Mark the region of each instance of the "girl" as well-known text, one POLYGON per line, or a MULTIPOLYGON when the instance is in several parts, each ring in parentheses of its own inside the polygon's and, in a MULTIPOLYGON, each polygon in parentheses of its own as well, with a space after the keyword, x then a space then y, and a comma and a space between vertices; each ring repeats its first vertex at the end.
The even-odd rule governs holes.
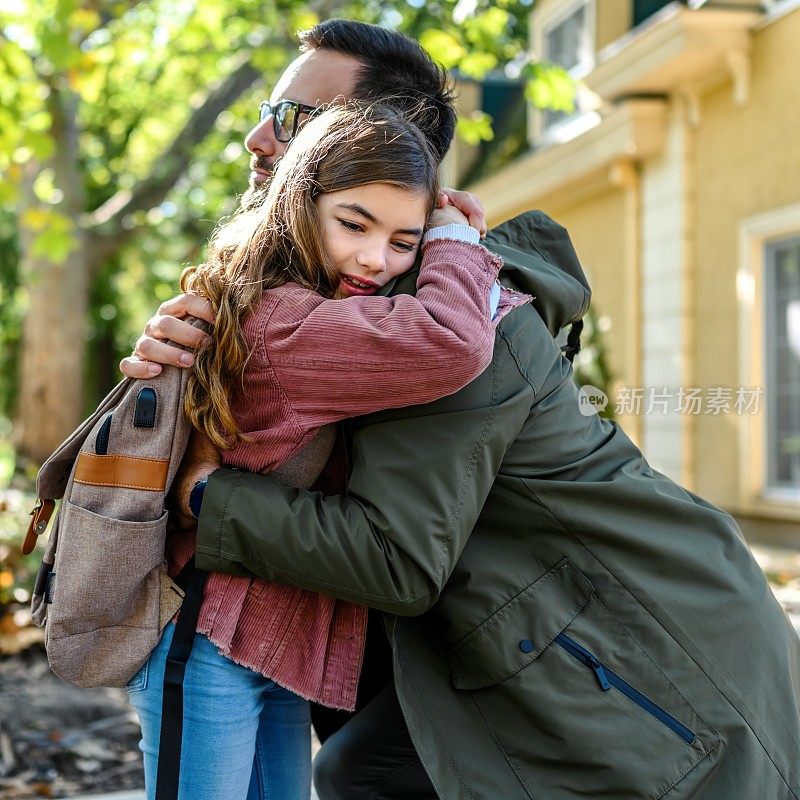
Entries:
MULTIPOLYGON (((185 271, 181 287, 207 296, 217 315, 211 343, 199 353, 187 393, 187 411, 194 425, 224 451, 224 464, 253 471, 269 471, 290 485, 308 487, 316 482, 334 447, 334 421, 371 411, 428 402, 456 391, 479 375, 491 360, 495 322, 513 307, 528 300, 493 289, 501 261, 477 244, 480 235, 454 206, 438 207, 437 164, 422 133, 409 121, 387 107, 350 105, 333 108, 308 122, 282 160, 263 205, 219 229, 207 264, 185 271), (416 296, 381 297, 377 292, 414 264, 420 246, 423 251, 416 296), (501 295, 492 321, 490 292, 501 295)), ((366 609, 288 586, 213 573, 208 579, 194 648, 186 670, 180 796, 194 800, 233 798, 308 799, 310 788, 309 700, 352 711, 364 645, 366 609)), ((174 628, 171 624, 147 664, 129 685, 130 697, 140 716, 148 798, 154 797, 164 663, 174 628)), ((194 534, 184 531, 171 541, 170 572, 176 575, 194 552, 194 534)), ((329 466, 325 475, 330 489, 342 488, 329 466)))

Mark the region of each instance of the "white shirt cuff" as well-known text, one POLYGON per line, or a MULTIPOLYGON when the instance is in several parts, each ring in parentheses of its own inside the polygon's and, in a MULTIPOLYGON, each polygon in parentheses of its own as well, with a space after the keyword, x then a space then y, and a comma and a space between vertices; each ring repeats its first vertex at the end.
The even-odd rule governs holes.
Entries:
POLYGON ((461 241, 473 244, 480 244, 480 235, 478 230, 468 225, 458 224, 449 224, 429 229, 425 234, 422 240, 423 246, 431 241, 444 238, 461 241))
POLYGON ((496 280, 490 290, 489 300, 490 306, 490 319, 494 320, 497 314, 499 304, 501 296, 501 285, 496 280))

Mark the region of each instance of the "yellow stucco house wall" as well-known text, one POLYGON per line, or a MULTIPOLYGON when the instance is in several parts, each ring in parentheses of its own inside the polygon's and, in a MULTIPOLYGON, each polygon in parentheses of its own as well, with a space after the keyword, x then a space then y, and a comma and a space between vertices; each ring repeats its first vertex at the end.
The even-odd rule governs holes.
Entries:
POLYGON ((499 173, 469 188, 483 198, 491 225, 529 208, 541 208, 567 227, 592 283, 594 308, 606 323, 605 341, 614 378, 610 399, 620 420, 655 466, 688 487, 736 514, 745 524, 800 539, 800 1, 668 3, 641 21, 641 6, 626 0, 538 0, 531 15, 532 52, 568 66, 583 86, 575 115, 555 120, 531 107, 529 114, 530 150, 499 173))

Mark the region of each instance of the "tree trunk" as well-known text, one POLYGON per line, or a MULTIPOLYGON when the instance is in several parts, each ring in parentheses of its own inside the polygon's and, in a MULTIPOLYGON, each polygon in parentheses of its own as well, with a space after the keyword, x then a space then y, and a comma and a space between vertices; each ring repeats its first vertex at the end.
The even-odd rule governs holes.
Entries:
MULTIPOLYGON (((84 208, 83 186, 77 159, 77 126, 75 116, 75 97, 53 89, 51 108, 53 119, 53 134, 58 146, 55 155, 45 166, 54 169, 54 183, 63 193, 63 200, 53 208, 74 222, 75 247, 60 264, 44 256, 33 256, 31 247, 36 234, 21 225, 22 276, 29 295, 29 305, 23 324, 20 389, 15 436, 19 454, 41 463, 77 425, 84 416, 83 389, 85 334, 88 300, 88 267, 86 250, 79 220, 84 208)), ((29 172, 25 178, 26 206, 32 208, 39 204, 32 190, 38 164, 29 163, 29 172)))

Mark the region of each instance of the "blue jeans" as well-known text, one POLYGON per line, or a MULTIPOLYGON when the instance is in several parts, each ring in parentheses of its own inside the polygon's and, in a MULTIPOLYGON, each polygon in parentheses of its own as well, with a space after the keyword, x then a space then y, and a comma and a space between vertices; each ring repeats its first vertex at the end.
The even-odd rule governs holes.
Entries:
MULTIPOLYGON (((311 777, 310 703, 260 674, 237 664, 219 653, 217 647, 204 635, 196 634, 194 646, 186 668, 184 684, 184 717, 178 800, 309 800, 311 777)), ((154 800, 163 690, 164 665, 176 625, 170 623, 149 659, 128 685, 129 700, 138 713, 142 731, 141 749, 144 755, 145 781, 148 800, 154 800)))

